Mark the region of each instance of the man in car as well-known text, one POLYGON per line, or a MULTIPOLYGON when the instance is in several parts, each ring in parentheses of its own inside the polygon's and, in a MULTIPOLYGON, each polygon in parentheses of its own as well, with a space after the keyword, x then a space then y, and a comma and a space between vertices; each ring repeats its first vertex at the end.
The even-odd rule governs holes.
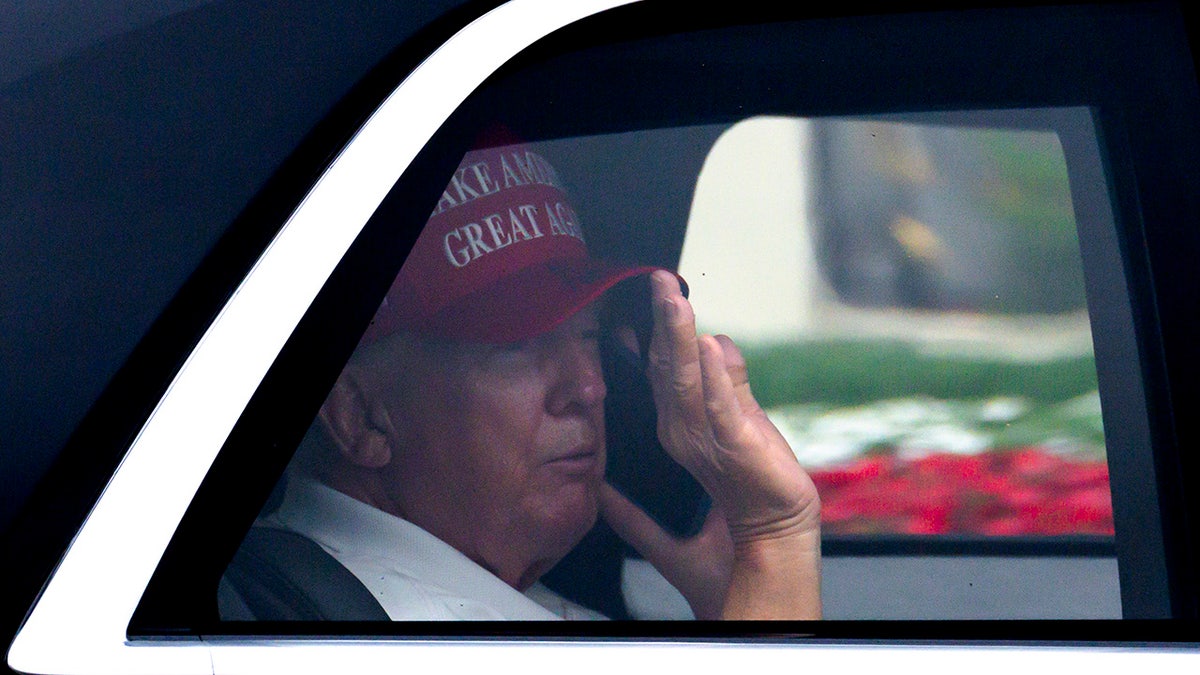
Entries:
MULTIPOLYGON (((303 445, 284 500, 270 521, 316 541, 364 584, 393 620, 603 618, 539 585, 538 579, 573 548, 601 515, 684 594, 698 618, 819 618, 819 502, 814 486, 750 393, 743 359, 728 337, 696 336, 694 315, 675 274, 660 269, 612 265, 589 256, 579 221, 552 166, 537 154, 520 145, 471 152, 457 170, 357 349, 333 387, 303 445), (672 536, 605 482, 605 383, 600 369, 598 305, 604 293, 620 281, 649 274, 655 322, 647 362, 664 448, 705 486, 715 505, 699 535, 684 541, 672 536)), ((637 340, 620 333, 632 350, 637 340)))

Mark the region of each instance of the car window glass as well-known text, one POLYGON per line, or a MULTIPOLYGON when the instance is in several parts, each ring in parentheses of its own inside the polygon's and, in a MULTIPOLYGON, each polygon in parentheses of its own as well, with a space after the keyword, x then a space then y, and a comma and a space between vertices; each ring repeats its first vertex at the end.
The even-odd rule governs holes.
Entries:
POLYGON ((735 125, 717 142, 699 177, 680 269, 694 289, 696 309, 711 330, 727 332, 746 348, 757 394, 822 488, 825 534, 1112 535, 1113 529, 1100 401, 1066 159, 1054 131, 871 120, 758 118, 735 125))
MULTIPOLYGON (((1101 412, 1066 160, 1054 129, 841 119, 754 118, 735 123, 502 145, 469 152, 449 181, 419 242, 400 273, 411 284, 428 285, 428 304, 463 296, 457 282, 429 266, 432 260, 458 271, 546 238, 581 243, 622 264, 676 267, 688 285, 702 331, 729 333, 743 348, 755 394, 819 487, 826 538, 871 540, 872 536, 1042 538, 1111 537, 1113 524, 1101 412), (449 227, 439 220, 468 207, 470 217, 449 227), (672 148, 686 148, 675 164, 659 161, 672 148)), ((433 508, 490 522, 489 509, 520 508, 478 499, 472 471, 489 472, 488 485, 507 481, 506 473, 476 458, 470 448, 485 448, 488 462, 507 448, 512 424, 475 420, 473 391, 503 389, 504 415, 520 416, 524 390, 510 384, 536 381, 551 353, 579 343, 605 367, 608 479, 678 537, 696 535, 709 507, 707 494, 654 443, 653 403, 639 367, 624 367, 614 327, 648 321, 647 298, 636 277, 610 288, 599 308, 575 316, 551 332, 523 337, 528 318, 514 294, 529 292, 501 278, 469 291, 488 300, 466 314, 437 311, 416 319, 440 336, 431 343, 388 337, 390 317, 407 300, 390 291, 239 556, 272 556, 262 531, 300 530, 335 555, 378 555, 379 533, 363 534, 364 546, 326 515, 298 514, 322 501, 346 509, 362 527, 393 528, 371 506, 395 514, 394 493, 362 491, 329 477, 330 458, 370 452, 372 440, 340 432, 356 423, 402 438, 451 437, 457 457, 394 469, 419 473, 396 490, 429 491, 433 508), (364 395, 343 388, 348 382, 402 392, 423 418, 382 409, 379 420, 339 420, 329 409, 342 398, 364 395), (471 384, 452 395, 427 374, 449 370, 471 384), (517 342, 476 344, 499 331, 521 333, 517 342), (454 345, 472 342, 467 359, 454 345)), ((544 605, 567 601, 566 612, 624 618, 688 618, 694 615, 682 597, 601 521, 546 575, 544 605)), ((434 559, 421 554, 446 543, 419 530, 401 530, 385 566, 399 564, 405 575, 434 559)), ((1103 577, 1101 607, 1115 602, 1115 567, 1107 563, 1088 573, 1103 577)), ((487 606, 470 606, 434 618, 503 618, 487 606)), ((224 602, 231 617, 240 616, 242 588, 224 602)), ((361 578, 384 563, 348 566, 361 578)), ((438 586, 459 584, 449 566, 438 586)), ((400 591, 366 581, 375 595, 400 591)), ((226 580, 248 573, 236 560, 226 580)), ((461 584, 475 585, 465 567, 461 584)), ((516 444, 537 445, 533 434, 516 444)))

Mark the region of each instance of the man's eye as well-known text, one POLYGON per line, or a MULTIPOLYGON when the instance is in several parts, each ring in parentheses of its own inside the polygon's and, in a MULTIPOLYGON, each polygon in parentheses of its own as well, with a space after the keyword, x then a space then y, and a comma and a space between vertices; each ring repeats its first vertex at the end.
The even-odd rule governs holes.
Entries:
POLYGON ((532 340, 525 340, 508 343, 503 343, 495 346, 495 353, 512 354, 523 352, 528 350, 532 344, 532 340))

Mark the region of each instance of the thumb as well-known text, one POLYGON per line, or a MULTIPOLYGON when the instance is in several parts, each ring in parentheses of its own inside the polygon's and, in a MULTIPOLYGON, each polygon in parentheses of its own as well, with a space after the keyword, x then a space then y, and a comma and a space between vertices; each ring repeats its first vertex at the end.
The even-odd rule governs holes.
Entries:
POLYGON ((601 515, 619 537, 629 544, 648 561, 657 567, 677 546, 676 540, 640 508, 608 483, 603 483, 599 495, 599 503, 601 515))

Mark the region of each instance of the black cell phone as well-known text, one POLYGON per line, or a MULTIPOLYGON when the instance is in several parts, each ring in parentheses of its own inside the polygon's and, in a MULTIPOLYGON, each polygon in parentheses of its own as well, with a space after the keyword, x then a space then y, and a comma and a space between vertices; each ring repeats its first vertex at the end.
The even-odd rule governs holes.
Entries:
POLYGON ((645 278, 630 280, 610 292, 606 309, 601 347, 608 393, 605 403, 608 454, 606 476, 610 483, 649 515, 662 527, 676 536, 689 538, 700 530, 711 505, 709 496, 695 478, 669 456, 657 439, 657 416, 651 388, 645 372, 645 361, 652 329, 649 284, 645 278), (640 353, 634 352, 619 340, 612 329, 619 325, 632 327, 638 338, 640 353))

